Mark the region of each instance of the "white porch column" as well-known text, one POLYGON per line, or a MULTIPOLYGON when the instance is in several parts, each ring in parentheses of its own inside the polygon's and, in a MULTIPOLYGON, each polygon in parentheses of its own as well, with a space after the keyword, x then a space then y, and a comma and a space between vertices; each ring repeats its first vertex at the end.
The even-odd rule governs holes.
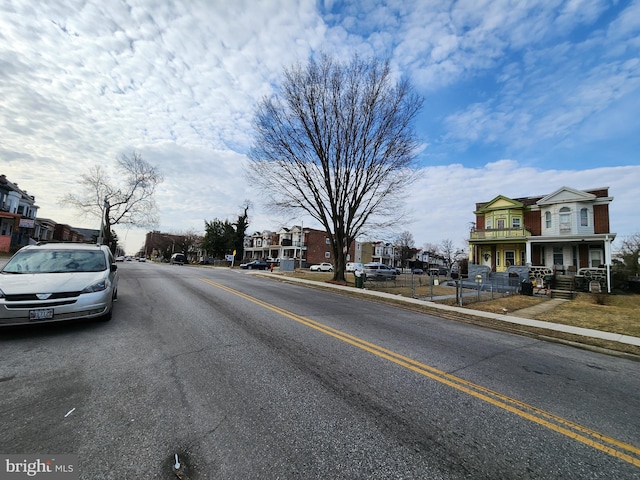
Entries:
POLYGON ((525 255, 526 259, 526 263, 527 265, 531 265, 532 261, 532 248, 531 241, 527 239, 526 244, 525 250, 526 254, 525 255))
POLYGON ((611 263, 612 259, 611 254, 611 242, 608 235, 606 235, 604 245, 605 263, 607 274, 607 289, 608 293, 611 293, 611 263))

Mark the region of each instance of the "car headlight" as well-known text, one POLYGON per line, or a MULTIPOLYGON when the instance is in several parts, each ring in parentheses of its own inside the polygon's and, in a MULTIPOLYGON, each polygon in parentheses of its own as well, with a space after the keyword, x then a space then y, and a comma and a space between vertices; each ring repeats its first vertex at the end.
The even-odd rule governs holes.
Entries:
POLYGON ((82 293, 89 293, 102 291, 108 288, 109 283, 108 280, 102 280, 100 281, 95 283, 89 286, 82 290, 82 293))

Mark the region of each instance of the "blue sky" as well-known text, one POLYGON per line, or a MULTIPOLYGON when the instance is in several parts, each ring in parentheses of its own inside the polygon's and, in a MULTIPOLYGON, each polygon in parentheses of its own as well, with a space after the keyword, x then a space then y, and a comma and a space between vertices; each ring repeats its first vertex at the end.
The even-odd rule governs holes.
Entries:
MULTIPOLYGON (((611 187, 611 229, 621 238, 640 231, 637 210, 638 180, 640 176, 640 1, 569 0, 525 1, 289 1, 213 0, 174 2, 156 0, 31 2, 26 0, 8 0, 0 8, 0 171, 36 197, 40 216, 81 227, 97 228, 100 219, 79 218, 77 212, 57 204, 62 194, 75 188, 79 175, 95 162, 110 167, 119 153, 137 150, 167 178, 158 193, 162 230, 178 233, 191 229, 202 232, 205 220, 235 218, 246 198, 255 205, 250 213, 250 230, 274 229, 301 222, 314 227, 312 219, 274 217, 265 209, 260 196, 244 179, 243 171, 251 141, 251 122, 256 102, 275 91, 283 69, 322 51, 347 59, 355 53, 389 58, 396 76, 406 76, 426 102, 415 126, 424 145, 417 157, 419 179, 406 194, 407 206, 413 213, 399 229, 412 232, 417 246, 449 239, 462 248, 476 204, 501 194, 513 197, 549 194, 564 185, 581 189, 611 187)), ((115 228, 130 253, 142 246, 144 230, 115 228)), ((392 241, 393 232, 378 232, 392 241)))

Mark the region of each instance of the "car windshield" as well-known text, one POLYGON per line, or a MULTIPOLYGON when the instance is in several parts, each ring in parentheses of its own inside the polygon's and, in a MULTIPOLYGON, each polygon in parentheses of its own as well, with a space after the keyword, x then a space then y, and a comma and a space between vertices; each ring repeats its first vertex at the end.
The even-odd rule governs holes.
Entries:
POLYGON ((1 273, 24 274, 51 273, 84 272, 96 272, 103 271, 107 268, 105 256, 102 251, 72 250, 26 250, 16 254, 5 266, 1 273))

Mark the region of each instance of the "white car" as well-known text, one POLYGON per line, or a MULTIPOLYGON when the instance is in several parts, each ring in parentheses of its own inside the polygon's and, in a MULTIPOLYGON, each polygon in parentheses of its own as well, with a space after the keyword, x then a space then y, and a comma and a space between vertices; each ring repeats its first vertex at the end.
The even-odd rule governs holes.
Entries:
POLYGON ((322 263, 310 266, 310 271, 317 271, 332 272, 333 270, 333 265, 329 263, 325 262, 322 262, 322 263))
POLYGON ((0 325, 22 325, 73 320, 111 320, 113 303, 117 297, 118 275, 117 266, 108 246, 71 243, 48 243, 26 246, 19 250, 0 271, 0 325))

